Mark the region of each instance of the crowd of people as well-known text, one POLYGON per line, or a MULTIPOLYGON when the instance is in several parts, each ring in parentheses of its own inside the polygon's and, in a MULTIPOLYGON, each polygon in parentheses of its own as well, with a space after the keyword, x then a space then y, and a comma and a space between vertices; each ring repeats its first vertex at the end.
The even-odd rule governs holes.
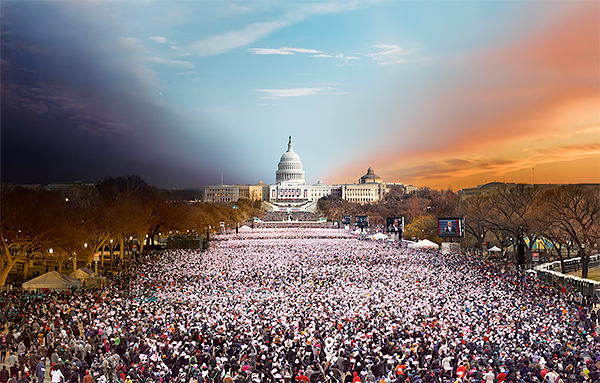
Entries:
POLYGON ((318 220, 318 216, 314 213, 302 211, 287 212, 279 211, 272 212, 266 212, 261 221, 293 221, 314 222, 318 220))
POLYGON ((302 229, 294 230, 257 230, 222 236, 205 251, 185 250, 147 253, 124 267, 102 290, 20 292, 12 291, 0 295, 0 323, 5 325, 0 341, 0 362, 9 364, 0 373, 0 383, 44 382, 61 383, 173 382, 180 383, 278 382, 523 383, 594 383, 600 379, 600 343, 595 329, 597 316, 591 300, 586 300, 574 292, 549 286, 515 271, 512 265, 479 257, 400 248, 391 243, 360 240, 340 230, 302 229))

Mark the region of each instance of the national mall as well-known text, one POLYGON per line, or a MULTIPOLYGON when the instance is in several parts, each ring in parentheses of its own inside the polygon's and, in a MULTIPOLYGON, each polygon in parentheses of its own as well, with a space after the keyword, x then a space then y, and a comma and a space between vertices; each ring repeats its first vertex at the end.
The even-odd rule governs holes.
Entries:
POLYGON ((294 152, 291 136, 290 135, 287 151, 281 156, 276 173, 276 181, 274 185, 266 185, 262 181, 255 185, 205 185, 204 190, 204 201, 216 203, 235 202, 242 197, 255 201, 262 201, 262 208, 267 211, 303 211, 314 212, 317 208, 317 201, 323 197, 332 195, 354 203, 367 203, 379 201, 390 188, 398 188, 404 193, 411 193, 416 190, 414 186, 398 184, 385 184, 380 177, 376 175, 371 168, 354 184, 326 185, 321 182, 312 185, 306 185, 303 165, 298 154, 294 152))

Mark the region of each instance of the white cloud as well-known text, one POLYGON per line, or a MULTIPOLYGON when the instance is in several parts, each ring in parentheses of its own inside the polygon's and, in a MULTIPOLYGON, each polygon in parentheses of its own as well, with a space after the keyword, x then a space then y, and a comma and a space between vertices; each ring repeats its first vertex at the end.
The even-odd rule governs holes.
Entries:
POLYGON ((313 55, 312 57, 325 58, 331 58, 334 56, 327 54, 315 54, 317 55, 313 55))
POLYGON ((190 45, 191 50, 204 57, 221 54, 230 50, 250 44, 259 39, 267 36, 273 32, 280 29, 305 20, 312 15, 319 15, 335 13, 356 9, 357 2, 346 3, 334 2, 333 3, 317 4, 302 4, 294 9, 285 13, 279 20, 249 24, 245 27, 239 30, 233 30, 195 42, 190 45))
POLYGON ((257 89, 253 91, 266 93, 262 98, 265 99, 274 99, 290 97, 296 97, 313 95, 325 93, 329 93, 335 88, 329 87, 320 87, 316 88, 299 88, 277 89, 257 89))
POLYGON ((167 42, 167 39, 163 37, 159 36, 151 36, 153 37, 149 37, 149 39, 155 41, 155 42, 163 44, 167 42))
POLYGON ((307 4, 302 7, 300 11, 310 15, 314 15, 331 14, 343 12, 357 9, 358 5, 358 1, 352 1, 348 3, 344 2, 334 1, 336 2, 324 3, 317 3, 307 4))
POLYGON ((344 55, 340 53, 341 54, 336 54, 334 57, 340 60, 336 65, 337 67, 341 67, 348 63, 349 60, 358 60, 359 58, 355 56, 344 56, 344 55))
POLYGON ((358 57, 354 56, 344 56, 344 55, 340 53, 340 54, 335 55, 335 57, 344 60, 352 60, 359 59, 358 57))
POLYGON ((178 46, 171 46, 170 49, 174 50, 178 50, 182 48, 178 46))
POLYGON ((294 55, 297 53, 317 54, 321 53, 321 51, 313 49, 298 48, 288 47, 282 47, 277 49, 265 48, 249 48, 247 51, 255 55, 294 55))
POLYGON ((225 32, 225 34, 214 36, 208 38, 191 44, 190 49, 203 57, 221 54, 235 48, 247 45, 259 39, 268 35, 272 32, 286 26, 290 25, 290 21, 274 21, 270 22, 266 22, 250 24, 241 30, 225 32))
POLYGON ((195 68, 193 64, 187 61, 176 60, 168 59, 157 57, 153 57, 148 59, 149 62, 153 62, 154 63, 170 65, 183 67, 188 69, 195 68))
POLYGON ((280 49, 260 48, 251 48, 247 51, 255 55, 296 55, 294 54, 296 53, 285 50, 280 49))
POLYGON ((400 46, 394 45, 385 45, 379 44, 371 47, 380 50, 377 52, 366 53, 370 57, 374 60, 378 61, 378 65, 390 65, 395 64, 406 63, 409 61, 404 57, 410 54, 410 53, 403 50, 400 46))
POLYGON ((240 6, 235 4, 231 4, 229 7, 230 10, 236 12, 234 11, 241 12, 249 12, 250 10, 250 8, 244 6, 240 6))

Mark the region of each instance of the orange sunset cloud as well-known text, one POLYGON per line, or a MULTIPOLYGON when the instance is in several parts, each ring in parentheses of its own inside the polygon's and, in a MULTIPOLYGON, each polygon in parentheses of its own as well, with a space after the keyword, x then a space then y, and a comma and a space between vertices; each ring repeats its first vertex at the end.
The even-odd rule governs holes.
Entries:
POLYGON ((505 178, 507 182, 532 182, 532 169, 540 169, 534 181, 548 183, 600 182, 600 38, 600 3, 583 3, 551 25, 521 39, 458 59, 450 60, 455 64, 447 69, 448 75, 463 79, 446 88, 442 87, 423 104, 419 115, 407 126, 393 128, 410 131, 403 138, 405 146, 380 152, 367 163, 354 163, 337 173, 338 183, 353 180, 357 168, 361 169, 371 165, 387 181, 439 188, 451 187, 455 190, 505 178))

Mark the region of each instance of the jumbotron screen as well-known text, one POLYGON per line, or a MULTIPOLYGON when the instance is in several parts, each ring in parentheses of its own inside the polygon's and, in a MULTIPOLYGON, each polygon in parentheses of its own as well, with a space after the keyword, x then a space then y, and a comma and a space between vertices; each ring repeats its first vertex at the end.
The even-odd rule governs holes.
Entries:
POLYGON ((455 238, 460 237, 464 237, 464 218, 438 218, 438 237, 455 238))
POLYGON ((394 232, 403 231, 404 227, 404 217, 386 217, 386 231, 389 233, 394 232))
POLYGON ((365 215, 360 215, 362 216, 356 216, 356 218, 355 222, 358 227, 368 227, 369 225, 369 217, 365 215))

